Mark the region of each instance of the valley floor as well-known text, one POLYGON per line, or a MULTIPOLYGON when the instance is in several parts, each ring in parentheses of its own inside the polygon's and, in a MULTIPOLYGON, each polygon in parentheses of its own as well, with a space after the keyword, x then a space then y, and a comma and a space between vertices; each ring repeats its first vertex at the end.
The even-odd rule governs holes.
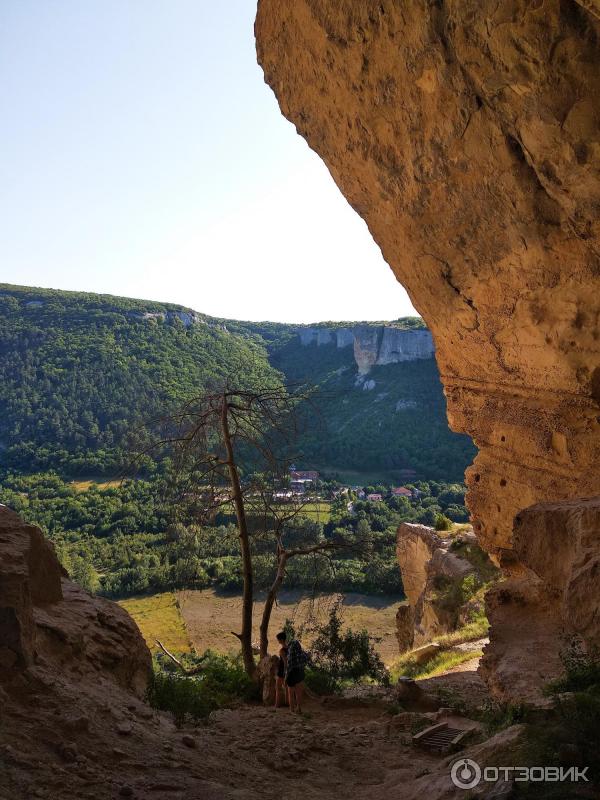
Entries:
MULTIPOLYGON (((330 608, 342 598, 342 618, 344 626, 354 630, 368 630, 383 661, 389 663, 398 657, 398 645, 395 633, 395 616, 401 598, 362 595, 357 593, 312 595, 303 590, 280 592, 277 606, 273 609, 270 627, 271 636, 283 628, 287 619, 291 621, 304 642, 309 646, 311 640, 310 625, 326 623, 330 608)), ((208 590, 179 592, 178 597, 182 615, 190 638, 199 653, 208 648, 234 654, 239 652, 239 641, 230 633, 239 629, 241 614, 241 597, 237 595, 228 595, 208 590)), ((258 628, 265 601, 259 594, 254 609, 254 639, 258 641, 258 628)))
MULTIPOLYGON (((186 652, 192 644, 197 653, 202 653, 208 648, 220 653, 235 654, 239 652, 239 642, 230 632, 239 629, 241 614, 241 598, 239 594, 228 594, 211 589, 183 591, 129 599, 120 602, 136 622, 151 649, 156 650, 156 638, 175 652, 186 652)), ((343 597, 342 616, 344 626, 356 630, 366 629, 373 638, 376 649, 386 664, 391 664, 399 655, 395 629, 395 617, 401 598, 389 596, 372 596, 347 592, 343 597)), ((281 591, 278 604, 273 610, 270 628, 272 636, 290 619, 298 632, 311 622, 324 623, 330 608, 341 596, 336 594, 311 595, 305 591, 281 591)), ((258 641, 258 630, 264 602, 259 593, 254 612, 254 638, 258 641)), ((302 639, 309 645, 311 638, 308 629, 302 639)))

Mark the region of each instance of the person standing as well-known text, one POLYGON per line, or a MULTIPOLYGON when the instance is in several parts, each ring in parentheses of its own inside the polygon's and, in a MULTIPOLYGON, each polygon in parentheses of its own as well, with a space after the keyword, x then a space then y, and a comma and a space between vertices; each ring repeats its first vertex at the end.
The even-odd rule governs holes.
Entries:
POLYGON ((286 686, 288 687, 288 693, 290 708, 291 712, 301 713, 301 708, 304 691, 305 665, 307 661, 307 657, 298 640, 294 638, 287 647, 287 653, 285 679, 286 686))
POLYGON ((288 694, 285 682, 285 678, 287 667, 287 657, 288 649, 286 641, 287 637, 285 631, 281 631, 276 637, 280 646, 278 666, 276 679, 275 700, 275 708, 279 708, 282 690, 286 699, 288 694))

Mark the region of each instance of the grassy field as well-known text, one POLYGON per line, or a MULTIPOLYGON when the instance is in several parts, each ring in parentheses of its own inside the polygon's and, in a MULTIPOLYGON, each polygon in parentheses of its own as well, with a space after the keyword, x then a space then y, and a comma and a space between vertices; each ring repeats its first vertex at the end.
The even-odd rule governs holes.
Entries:
POLYGON ((121 484, 121 480, 101 480, 89 479, 87 480, 75 480, 70 482, 70 485, 74 487, 77 491, 82 492, 89 490, 93 485, 100 490, 119 487, 121 484))
MULTIPOLYGON (((230 631, 239 631, 241 612, 241 596, 219 593, 212 589, 193 591, 183 591, 178 593, 181 611, 190 638, 196 650, 200 653, 209 648, 219 652, 230 653, 239 653, 239 643, 230 631)), ((355 630, 367 629, 377 641, 376 648, 386 664, 398 659, 398 647, 395 635, 395 616, 400 600, 395 597, 376 597, 357 594, 346 594, 342 608, 344 625, 355 630)), ((270 630, 272 641, 276 632, 282 628, 287 618, 292 619, 297 630, 304 624, 314 620, 324 622, 331 606, 339 596, 334 594, 323 595, 313 598, 303 591, 281 592, 279 604, 273 611, 270 630)), ((255 624, 254 639, 258 642, 258 629, 263 603, 259 597, 255 604, 254 617, 255 624)), ((305 644, 310 645, 311 636, 306 632, 302 637, 305 644)))
POLYGON ((323 524, 329 521, 331 504, 325 501, 307 503, 307 505, 302 508, 301 514, 323 524))
POLYGON ((135 598, 119 601, 120 605, 131 615, 140 629, 150 649, 155 653, 158 649, 154 640, 159 639, 167 649, 179 653, 191 651, 191 645, 184 621, 180 611, 177 597, 172 592, 165 592, 157 595, 135 598))
MULTIPOLYGON (((324 500, 316 500, 313 502, 307 502, 299 508, 298 512, 299 516, 305 516, 323 524, 329 521, 330 515, 331 503, 324 500)), ((234 515, 234 508, 232 504, 226 503, 220 509, 222 513, 234 515)), ((283 513, 290 508, 286 503, 274 504, 274 508, 279 508, 283 513)), ((298 503, 300 507, 301 499, 298 503)))

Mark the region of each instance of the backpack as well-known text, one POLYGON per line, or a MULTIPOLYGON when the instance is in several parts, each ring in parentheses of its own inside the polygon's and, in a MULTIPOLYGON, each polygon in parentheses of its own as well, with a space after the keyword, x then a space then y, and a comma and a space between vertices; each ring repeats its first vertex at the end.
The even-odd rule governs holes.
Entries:
POLYGON ((294 639, 289 646, 290 651, 294 650, 293 651, 294 655, 294 661, 300 666, 304 667, 311 663, 311 659, 310 654, 303 649, 298 640, 294 639))

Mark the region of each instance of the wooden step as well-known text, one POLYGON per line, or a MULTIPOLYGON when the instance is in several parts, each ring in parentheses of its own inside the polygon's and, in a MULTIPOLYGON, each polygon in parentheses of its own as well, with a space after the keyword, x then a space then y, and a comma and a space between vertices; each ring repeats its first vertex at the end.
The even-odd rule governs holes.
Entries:
POLYGON ((413 736, 413 744, 434 752, 442 753, 450 750, 457 746, 462 739, 470 732, 469 729, 461 729, 450 727, 448 723, 442 722, 427 728, 413 736))

